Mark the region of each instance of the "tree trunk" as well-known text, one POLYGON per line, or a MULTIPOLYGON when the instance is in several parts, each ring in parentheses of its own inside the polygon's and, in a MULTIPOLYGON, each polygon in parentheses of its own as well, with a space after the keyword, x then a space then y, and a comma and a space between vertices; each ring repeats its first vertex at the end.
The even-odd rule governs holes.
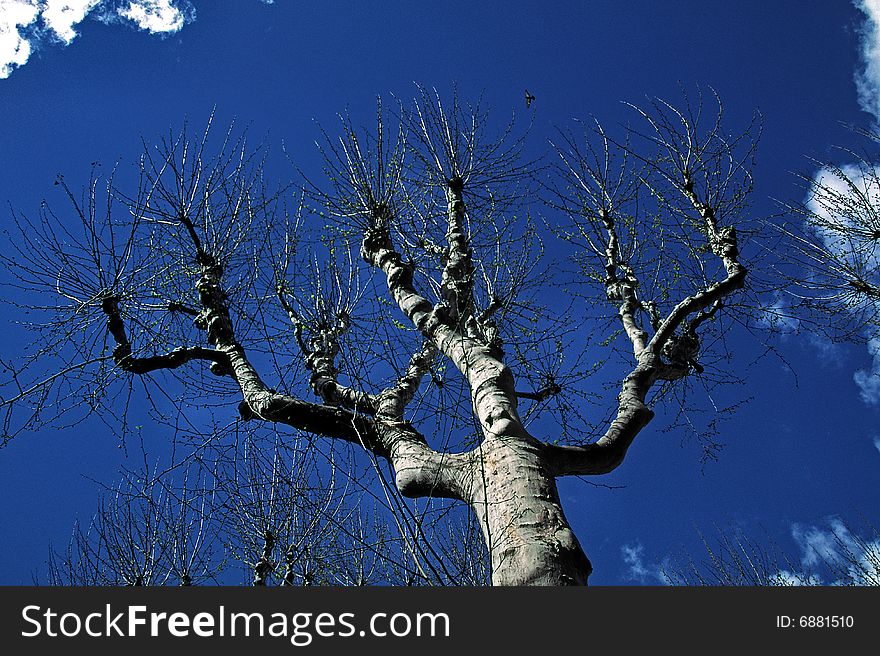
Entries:
POLYGON ((471 505, 481 525, 491 559, 493 585, 586 585, 592 567, 568 523, 561 506, 555 480, 542 454, 541 444, 532 438, 498 436, 484 442, 481 448, 483 465, 474 474, 471 505))

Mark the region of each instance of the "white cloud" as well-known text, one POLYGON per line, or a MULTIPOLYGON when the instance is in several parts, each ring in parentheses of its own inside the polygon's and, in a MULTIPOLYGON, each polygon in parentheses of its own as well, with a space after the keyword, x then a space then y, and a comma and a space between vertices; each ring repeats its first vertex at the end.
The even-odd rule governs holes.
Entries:
MULTIPOLYGON (((848 164, 840 165, 838 171, 823 168, 815 173, 813 189, 822 191, 807 200, 808 207, 820 220, 814 230, 827 249, 856 271, 873 272, 880 270, 880 252, 873 249, 867 251, 854 248, 850 228, 854 228, 852 217, 847 215, 848 210, 858 214, 873 215, 874 209, 880 205, 880 175, 876 167, 864 162, 863 166, 848 164), (860 191, 856 195, 849 185, 853 185, 860 191)), ((874 117, 875 123, 880 124, 880 0, 852 0, 854 6, 864 14, 865 19, 861 28, 860 49, 861 66, 855 75, 859 105, 874 117)), ((868 332, 868 351, 872 359, 870 368, 855 371, 854 377, 861 399, 868 405, 880 405, 880 335, 868 332)), ((866 280, 877 285, 879 280, 866 280)), ((877 302, 869 298, 868 303, 877 302)))
POLYGON ((641 543, 636 543, 631 545, 623 545, 621 548, 621 554, 624 562, 628 567, 626 575, 628 579, 636 581, 642 584, 669 584, 669 578, 665 575, 663 566, 654 564, 646 565, 644 562, 644 547, 641 543))
POLYGON ((880 436, 875 436, 873 440, 873 443, 876 449, 880 452, 880 436))
POLYGON ((822 585, 821 579, 814 574, 809 574, 798 572, 793 572, 786 570, 780 570, 770 577, 769 584, 772 586, 815 586, 822 585))
POLYGON ((860 398, 868 405, 880 405, 880 337, 873 337, 868 342, 868 351, 872 358, 872 364, 870 369, 859 370, 854 373, 853 378, 859 389, 860 398))
POLYGON ((873 248, 857 248, 852 241, 852 232, 866 229, 864 217, 873 215, 875 209, 880 203, 880 168, 866 163, 862 165, 850 164, 840 165, 836 171, 824 167, 814 174, 813 191, 807 200, 807 207, 818 219, 811 227, 827 249, 858 270, 875 271, 880 267, 880 254, 873 248), (863 217, 859 222, 853 217, 863 217))
POLYGON ((806 345, 810 346, 823 364, 830 365, 839 365, 841 360, 841 345, 822 335, 814 333, 807 333, 806 345))
POLYGON ((779 333, 784 336, 789 334, 796 333, 799 327, 799 321, 786 306, 781 296, 778 292, 774 294, 772 302, 759 310, 758 321, 761 325, 779 333))
POLYGON ((644 582, 649 572, 643 563, 643 545, 637 544, 635 545, 622 545, 621 550, 622 557, 628 568, 628 578, 644 582))
POLYGON ((154 34, 164 34, 177 32, 182 28, 185 22, 185 15, 173 0, 130 0, 127 5, 120 7, 117 11, 118 15, 135 23, 139 28, 154 34))
POLYGON ((864 13, 866 17, 862 30, 861 41, 861 51, 862 67, 855 75, 859 104, 863 110, 873 115, 876 121, 880 122, 880 0, 854 0, 854 5, 864 13))
POLYGON ((73 27, 82 21, 103 0, 44 0, 44 6, 41 12, 41 16, 45 27, 53 32, 62 41, 66 44, 70 44, 77 34, 73 27))
POLYGON ((77 34, 74 28, 95 8, 104 0, 9 0, 0 0, 0 80, 9 77, 13 70, 25 64, 42 39, 56 39, 66 45, 71 43, 77 34))
POLYGON ((827 563, 839 561, 841 544, 834 528, 842 528, 845 532, 846 528, 841 525, 837 527, 833 526, 831 531, 826 531, 814 526, 804 527, 796 523, 792 528, 792 536, 801 549, 801 562, 804 567, 808 568, 827 563))
POLYGON ((24 65, 29 58, 32 48, 29 40, 22 35, 20 28, 29 26, 35 21, 40 11, 35 0, 0 0, 0 79, 7 78, 16 67, 24 65))
POLYGON ((780 572, 780 576, 788 574, 812 585, 823 584, 817 571, 825 571, 831 578, 830 585, 878 585, 880 581, 880 539, 869 539, 854 535, 842 521, 832 517, 828 522, 829 529, 824 529, 814 526, 806 527, 796 524, 792 525, 792 536, 801 549, 801 564, 806 572, 793 574, 786 572, 780 572))
POLYGON ((36 50, 44 46, 55 44, 68 45, 77 37, 77 26, 89 17, 108 24, 126 24, 153 34, 165 35, 177 32, 186 24, 194 20, 195 11, 189 0, 0 0, 0 79, 8 78, 15 69, 24 65, 36 50))

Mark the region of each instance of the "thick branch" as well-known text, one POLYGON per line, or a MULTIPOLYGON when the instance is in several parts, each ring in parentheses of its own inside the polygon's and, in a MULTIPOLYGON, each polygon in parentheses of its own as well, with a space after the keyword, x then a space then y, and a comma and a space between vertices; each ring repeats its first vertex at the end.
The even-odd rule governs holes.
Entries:
POLYGON ((544 448, 549 467, 554 476, 581 475, 602 475, 614 470, 622 463, 632 442, 641 430, 650 422, 655 414, 644 403, 646 395, 657 379, 658 363, 655 357, 646 352, 640 359, 638 366, 625 378, 618 398, 619 404, 616 416, 603 436, 594 443, 582 446, 564 446, 547 444, 544 448))
POLYGON ((178 312, 182 313, 187 314, 194 317, 198 315, 198 311, 183 304, 178 302, 173 301, 168 303, 168 308, 167 308, 169 312, 178 312))
POLYGON ((125 371, 140 375, 163 369, 175 369, 191 361, 200 360, 212 362, 211 371, 218 375, 223 375, 228 366, 228 362, 224 355, 215 350, 202 347, 182 347, 176 348, 165 354, 154 356, 136 358, 131 356, 130 346, 117 345, 113 353, 114 362, 125 371))
POLYGON ((389 459, 395 471, 397 487, 403 495, 415 497, 428 495, 462 499, 461 473, 452 465, 455 457, 435 452, 412 426, 405 422, 369 417, 342 409, 305 402, 290 396, 277 393, 266 386, 245 356, 241 345, 235 344, 222 349, 229 354, 232 375, 239 385, 244 399, 238 408, 244 419, 256 419, 285 424, 323 436, 345 440, 358 444, 378 455, 389 459))
POLYGON ((436 357, 437 350, 433 342, 425 341, 421 349, 411 357, 406 371, 394 386, 388 388, 378 395, 377 409, 381 416, 396 419, 402 419, 405 408, 414 397, 424 376, 430 369, 436 357))
POLYGON ((387 225, 387 209, 379 207, 376 211, 375 225, 366 231, 361 245, 361 256, 369 264, 379 269, 385 274, 390 295, 404 314, 420 331, 427 339, 433 339, 433 333, 439 321, 440 317, 434 313, 434 306, 416 291, 413 285, 413 264, 403 262, 402 257, 393 247, 387 225))
POLYGON ((240 387, 243 398, 238 410, 244 420, 258 419, 287 425, 323 436, 337 438, 358 444, 382 456, 388 456, 388 451, 378 438, 374 421, 370 418, 343 409, 311 403, 275 391, 266 386, 246 356, 240 344, 235 343, 228 345, 221 345, 219 349, 229 357, 230 374, 240 387))
POLYGON ((552 396, 559 394, 563 390, 556 382, 551 379, 547 385, 535 392, 516 392, 516 396, 519 398, 523 398, 539 402, 543 401, 552 396))
POLYGON ((140 375, 163 369, 175 369, 193 360, 212 361, 212 372, 222 375, 228 367, 228 361, 225 355, 214 350, 202 347, 179 347, 165 354, 146 357, 133 357, 132 347, 128 338, 119 308, 120 298, 116 295, 108 293, 101 300, 101 309, 107 317, 107 328, 116 343, 112 356, 115 364, 125 371, 140 375))
POLYGON ((275 566, 271 559, 275 544, 275 537, 271 530, 267 529, 263 536, 264 544, 260 560, 254 565, 254 571, 253 586, 265 586, 270 573, 274 570, 275 566))
POLYGON ((359 444, 376 454, 389 459, 396 472, 397 485, 402 494, 413 496, 430 495, 461 498, 460 476, 456 468, 447 466, 445 460, 451 457, 433 451, 419 433, 403 422, 369 418, 357 412, 309 403, 293 397, 275 392, 266 386, 245 354, 244 348, 236 341, 220 281, 223 268, 207 256, 203 264, 203 274, 197 284, 204 310, 200 316, 203 325, 208 331, 208 341, 228 357, 230 374, 240 387, 244 399, 238 408, 243 419, 256 419, 285 424, 314 433, 359 444))
POLYGON ((313 390, 326 404, 343 407, 368 414, 376 414, 375 398, 368 394, 340 384, 337 378, 338 371, 335 366, 335 359, 339 352, 338 338, 348 327, 347 317, 340 317, 336 328, 324 327, 307 344, 303 336, 304 323, 299 315, 287 299, 285 286, 280 283, 276 289, 277 298, 294 326, 296 340, 306 360, 306 366, 312 373, 310 384, 313 390))
POLYGON ((517 405, 512 372, 499 358, 494 348, 463 334, 452 326, 442 304, 435 307, 415 291, 412 282, 413 271, 411 265, 405 264, 393 247, 387 225, 390 219, 387 208, 379 206, 374 213, 374 226, 367 230, 361 248, 361 254, 364 260, 385 274, 390 294, 401 310, 428 340, 432 341, 442 353, 449 358, 466 379, 471 390, 474 410, 487 437, 498 435, 528 437, 517 412, 517 405))
POLYGON ((309 349, 304 340, 303 335, 304 324, 302 320, 291 304, 287 301, 286 290, 283 284, 279 284, 276 290, 277 298, 285 311, 294 327, 295 337, 303 355, 308 356, 309 349))
POLYGON ((872 298, 880 298, 880 288, 870 284, 861 279, 850 280, 848 284, 857 292, 872 298))
POLYGON ((310 341, 311 347, 306 359, 306 367, 313 372, 310 381, 313 390, 326 404, 344 407, 360 412, 371 414, 376 414, 376 399, 371 395, 355 389, 340 384, 337 379, 338 371, 335 365, 335 359, 339 352, 338 338, 348 325, 346 321, 344 327, 328 328, 321 329, 310 341))
POLYGON ((341 410, 305 402, 290 396, 276 393, 265 385, 245 355, 243 347, 235 341, 224 300, 225 296, 218 286, 222 269, 217 265, 206 262, 198 286, 204 307, 199 316, 199 323, 209 331, 208 340, 216 344, 216 349, 197 347, 175 349, 168 354, 144 358, 134 358, 119 310, 119 296, 106 294, 101 302, 102 311, 107 315, 108 330, 117 343, 112 356, 119 367, 131 373, 141 375, 155 370, 176 368, 190 361, 199 359, 213 362, 212 370, 219 375, 231 375, 240 386, 244 399, 239 408, 240 413, 245 420, 256 418, 284 424, 320 435, 338 438, 359 444, 383 456, 389 452, 378 439, 374 423, 369 419, 341 410))

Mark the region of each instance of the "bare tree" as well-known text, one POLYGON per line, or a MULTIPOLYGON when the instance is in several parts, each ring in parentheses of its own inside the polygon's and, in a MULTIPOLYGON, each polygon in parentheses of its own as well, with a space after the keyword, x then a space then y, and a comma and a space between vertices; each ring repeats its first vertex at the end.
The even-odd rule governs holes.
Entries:
MULTIPOLYGON (((309 176, 304 195, 268 182, 263 150, 251 151, 230 133, 212 158, 206 137, 191 141, 185 131, 143 151, 133 194, 111 175, 103 203, 96 176, 81 201, 67 188, 76 216, 57 216, 46 206, 38 222, 16 217, 21 234, 9 263, 25 293, 49 292, 37 348, 30 360, 10 367, 5 438, 51 420, 77 421, 84 406, 124 433, 128 412, 145 412, 139 400, 175 430, 208 439, 221 426, 257 425, 268 431, 284 429, 315 451, 355 451, 379 483, 375 493, 392 512, 398 560, 412 583, 454 582, 483 572, 477 559, 435 521, 468 507, 480 528, 493 584, 586 584, 592 568, 562 509, 556 479, 566 476, 601 476, 619 467, 663 392, 696 376, 724 375, 729 364, 722 337, 746 277, 737 231, 751 186, 750 166, 757 135, 752 127, 736 138, 723 131, 720 108, 704 113, 702 103, 679 110, 659 100, 633 112, 642 127, 613 140, 600 126, 557 144, 558 166, 549 171, 526 160, 513 123, 492 135, 486 111, 421 92, 415 102, 390 113, 379 107, 375 131, 362 131, 344 116, 339 136, 324 135, 325 180, 309 176), (603 427, 587 427, 584 378, 607 353, 582 348, 562 367, 559 350, 584 339, 582 295, 604 303, 605 349, 624 344, 624 358, 611 364, 616 396, 603 427), (566 236, 579 255, 581 292, 574 296, 552 285, 553 269, 542 270, 542 238, 531 216, 538 206, 536 176, 551 175, 552 205, 569 220, 566 236), (547 311, 547 305, 569 306, 579 314, 547 311), (47 360, 61 359, 55 374, 45 375, 47 360), (230 424, 228 403, 237 403, 239 417, 230 424)), ((323 550, 349 548, 321 540, 323 515, 312 513, 306 530, 290 494, 278 494, 292 475, 272 454, 241 458, 240 477, 230 477, 228 520, 245 527, 235 554, 252 567, 256 583, 327 576, 323 550)), ((364 583, 370 578, 359 570, 336 579, 364 583)))
MULTIPOLYGON (((775 236, 771 285, 775 286, 775 299, 763 308, 763 323, 784 332, 800 331, 835 342, 863 342, 877 339, 880 322, 880 154, 876 149, 880 136, 876 131, 856 129, 855 133, 867 141, 868 149, 836 148, 834 158, 823 161, 811 157, 812 172, 797 176, 805 195, 802 200, 779 202, 785 213, 767 222, 775 236)), ((857 527, 833 518, 818 547, 806 545, 804 555, 792 555, 768 538, 753 538, 738 530, 717 530, 714 539, 700 535, 705 551, 701 559, 690 555, 678 558, 662 572, 672 585, 774 586, 834 585, 853 586, 880 585, 880 542, 877 528, 867 523, 857 527)), ((877 377, 876 359, 874 370, 855 375, 877 377)))
MULTIPOLYGON (((880 174, 877 156, 867 151, 838 148, 838 157, 851 163, 842 164, 812 160, 816 170, 813 174, 800 176, 807 196, 803 202, 783 203, 792 220, 779 228, 788 241, 779 265, 789 285, 784 299, 788 318, 804 322, 808 328, 836 340, 860 340, 873 335, 880 320, 880 249, 880 174)), ((880 135, 872 131, 857 130, 871 145, 880 142, 880 135)))
POLYGON ((128 473, 116 488, 107 490, 92 521, 84 528, 77 524, 70 542, 63 553, 50 551, 48 565, 49 583, 53 585, 126 585, 132 586, 173 585, 187 586, 216 581, 224 563, 216 550, 217 544, 211 517, 215 500, 213 485, 205 481, 195 468, 184 471, 178 484, 174 485, 169 472, 157 472, 145 462, 142 471, 128 473))
POLYGON ((700 535, 705 549, 705 557, 700 559, 689 556, 678 558, 662 567, 662 575, 673 585, 744 586, 813 586, 826 585, 849 586, 880 586, 880 542, 876 527, 868 526, 862 531, 857 531, 842 522, 832 521, 830 530, 822 534, 816 545, 807 544, 803 555, 793 556, 768 539, 757 540, 749 537, 739 530, 731 532, 718 529, 715 539, 700 535))
MULTIPOLYGON (((297 441, 265 445, 251 432, 189 455, 184 462, 161 467, 144 462, 137 471, 126 472, 123 482, 103 495, 97 513, 86 528, 77 525, 65 552, 50 551, 48 581, 55 585, 196 585, 208 583, 249 583, 255 585, 330 585, 409 584, 419 577, 394 528, 386 525, 380 509, 372 506, 359 489, 352 489, 352 471, 345 471, 345 485, 337 485, 331 470, 329 478, 311 452, 300 451, 297 441)), ((463 574, 455 583, 468 580, 463 574)))

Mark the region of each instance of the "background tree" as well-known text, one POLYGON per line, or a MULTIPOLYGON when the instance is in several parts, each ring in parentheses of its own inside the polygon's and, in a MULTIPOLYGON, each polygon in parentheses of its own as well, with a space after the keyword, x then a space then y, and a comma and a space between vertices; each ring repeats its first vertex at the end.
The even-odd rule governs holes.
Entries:
POLYGON ((215 546, 210 526, 214 495, 200 480, 190 480, 191 471, 185 473, 180 485, 171 487, 167 476, 155 476, 148 466, 142 472, 129 474, 116 488, 107 490, 92 521, 86 527, 76 524, 69 544, 63 552, 49 551, 48 583, 52 585, 77 585, 82 586, 105 585, 118 586, 177 585, 186 586, 215 581, 218 570, 212 550, 215 546))
POLYGON ((750 538, 741 531, 723 531, 719 529, 714 539, 700 535, 706 551, 703 557, 683 556, 666 562, 661 568, 662 576, 672 585, 745 586, 873 586, 880 585, 880 542, 877 529, 869 525, 859 532, 838 520, 834 520, 829 531, 809 536, 802 548, 804 553, 799 556, 791 555, 769 540, 750 538))
MULTIPOLYGON (((338 475, 311 452, 300 452, 298 440, 262 444, 254 431, 189 455, 183 462, 162 467, 150 464, 144 452, 144 462, 136 471, 128 471, 120 484, 103 494, 97 513, 86 527, 76 524, 71 541, 63 552, 49 551, 48 583, 55 585, 197 585, 211 583, 242 583, 256 585, 349 585, 434 583, 443 584, 486 584, 486 572, 473 564, 482 560, 472 541, 453 535, 450 544, 470 546, 463 561, 460 553, 446 553, 447 579, 425 577, 395 526, 389 526, 379 508, 350 484, 354 473, 346 470, 338 475)), ((443 528, 450 532, 458 527, 449 517, 443 528)), ((442 552, 447 546, 437 536, 435 548, 442 552)))
MULTIPOLYGON (((782 333, 798 332, 833 343, 867 343, 875 362, 871 370, 858 371, 853 378, 862 389, 862 399, 870 403, 880 385, 877 356, 880 352, 880 197, 880 159, 876 150, 880 135, 873 130, 855 129, 855 133, 867 142, 863 149, 835 147, 834 157, 823 160, 811 158, 813 172, 797 176, 805 196, 799 201, 779 202, 785 213, 767 222, 774 239, 773 266, 762 275, 775 277, 768 282, 775 290, 773 303, 764 308, 764 324, 782 333)), ((828 531, 816 532, 814 545, 800 536, 802 555, 792 555, 770 540, 751 537, 740 530, 717 530, 714 538, 699 534, 705 549, 703 556, 682 555, 660 568, 667 581, 674 585, 772 586, 800 585, 880 585, 880 543, 877 528, 864 520, 860 526, 831 517, 828 531)))
MULTIPOLYGON (((880 136, 874 130, 856 129, 855 133, 866 141, 866 148, 834 148, 834 157, 826 160, 810 159, 814 172, 798 176, 804 192, 803 200, 781 203, 785 213, 769 224, 779 237, 775 244, 774 267, 768 273, 781 276, 771 283, 776 287, 775 302, 764 310, 766 323, 784 333, 798 331, 835 343, 848 342, 867 343, 875 361, 872 370, 856 372, 854 378, 863 390, 862 399, 869 401, 880 384, 876 358, 880 350, 878 331, 880 324, 880 174, 876 149, 880 136)), ((768 540, 752 538, 739 531, 718 530, 714 539, 700 535, 706 551, 702 557, 683 556, 663 569, 669 583, 681 585, 769 586, 792 585, 880 585, 880 545, 877 528, 866 522, 857 527, 832 518, 829 531, 821 536, 820 547, 806 545, 803 556, 794 556, 768 540)))
MULTIPOLYGON (((52 421, 74 423, 95 412, 124 435, 134 415, 151 414, 196 445, 218 445, 243 426, 288 431, 317 453, 363 452, 381 487, 418 581, 443 582, 475 568, 443 551, 434 519, 467 507, 480 527, 494 584, 586 584, 592 567, 564 515, 555 481, 564 476, 601 476, 618 467, 664 392, 695 376, 725 375, 728 364, 722 337, 745 277, 736 225, 743 219, 756 131, 732 138, 722 128, 720 111, 704 113, 702 103, 679 110, 661 100, 635 112, 642 125, 614 141, 600 126, 558 144, 559 165, 549 174, 554 206, 570 219, 565 234, 577 251, 582 292, 604 304, 603 339, 587 347, 579 298, 551 286, 539 264, 542 244, 530 214, 537 200, 533 178, 546 172, 527 160, 512 124, 492 136, 485 111, 424 93, 392 115, 380 107, 374 132, 359 130, 344 116, 339 137, 324 136, 325 180, 309 182, 305 195, 268 183, 265 150, 251 150, 230 132, 212 157, 207 136, 192 140, 185 131, 144 149, 132 193, 111 174, 104 199, 95 176, 81 199, 63 182, 75 214, 59 216, 45 205, 37 222, 15 217, 20 230, 8 261, 29 304, 34 293, 45 292, 34 353, 9 369, 5 438, 52 421), (606 369, 617 385, 606 420, 586 422, 584 377, 622 343, 625 357, 606 369), (565 369, 557 365, 562 339, 580 349, 565 369), (535 297, 539 290, 546 304, 573 307, 579 314, 551 313, 535 297), (238 418, 230 418, 229 403, 238 404, 238 418), (406 503, 397 494, 425 502, 406 503)), ((232 477, 230 520, 245 526, 236 553, 255 570, 255 581, 279 574, 277 550, 297 549, 293 504, 248 488, 249 483, 232 477), (284 548, 262 518, 286 519, 284 548)), ((261 482, 277 489, 274 466, 261 482)))
MULTIPOLYGON (((812 160, 817 170, 813 175, 801 175, 806 197, 802 202, 783 204, 790 219, 779 228, 786 241, 779 267, 789 284, 780 310, 784 319, 803 321, 809 328, 835 340, 860 340, 874 336, 880 315, 880 261, 877 256, 880 243, 880 174, 875 153, 846 148, 837 148, 838 160, 849 160, 849 164, 812 160)), ((880 142, 880 135, 868 130, 856 130, 871 146, 880 142)))

